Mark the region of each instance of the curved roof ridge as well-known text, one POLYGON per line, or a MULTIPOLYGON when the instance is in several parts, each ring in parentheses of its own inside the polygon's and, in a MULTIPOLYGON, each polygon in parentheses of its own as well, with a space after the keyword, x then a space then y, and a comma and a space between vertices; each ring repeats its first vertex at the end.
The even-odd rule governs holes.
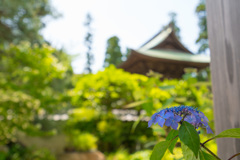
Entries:
POLYGON ((140 50, 145 50, 150 49, 159 44, 167 38, 173 30, 171 26, 167 27, 166 29, 162 30, 159 32, 149 40, 142 45, 139 49, 140 50))
POLYGON ((170 22, 170 24, 154 36, 140 47, 138 50, 143 51, 151 49, 168 49, 175 48, 175 50, 180 51, 186 52, 190 54, 194 54, 186 48, 180 41, 176 36, 175 33, 174 29, 172 24, 170 22), (171 46, 170 47, 170 48, 167 47, 171 46))

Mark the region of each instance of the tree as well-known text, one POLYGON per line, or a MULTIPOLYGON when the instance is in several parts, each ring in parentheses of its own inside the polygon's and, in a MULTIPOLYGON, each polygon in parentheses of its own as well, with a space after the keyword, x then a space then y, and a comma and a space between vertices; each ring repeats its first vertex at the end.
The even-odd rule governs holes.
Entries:
POLYGON ((32 43, 36 43, 41 44, 44 42, 43 36, 39 34, 40 31, 45 25, 42 20, 45 16, 54 16, 55 13, 50 5, 48 0, 37 0, 39 1, 32 0, 28 0, 27 2, 24 0, 1 0, 0 3, 0 43, 13 43, 17 44, 21 41, 28 41, 32 43))
MULTIPOLYGON (((239 115, 240 103, 239 99, 240 95, 240 83, 239 79, 240 75, 239 64, 240 60, 240 56, 239 52, 240 48, 239 30, 240 22, 239 9, 240 1, 236 0, 232 1, 216 1, 206 0, 207 17, 208 25, 208 30, 211 53, 211 69, 212 85, 214 101, 214 106, 216 134, 220 133, 224 130, 232 128, 240 128, 240 120, 239 115)), ((227 139, 221 139, 217 141, 218 147, 218 155, 223 159, 238 159, 240 157, 228 158, 237 152, 239 152, 240 143, 239 139, 225 138, 227 139)))
POLYGON ((112 36, 114 37, 109 38, 107 42, 107 49, 105 54, 104 67, 108 67, 111 63, 112 64, 116 66, 118 66, 122 61, 122 57, 123 55, 121 51, 121 47, 119 45, 119 38, 116 36, 112 36))
POLYGON ((200 0, 200 2, 196 8, 196 12, 199 20, 198 26, 199 24, 200 31, 199 35, 196 41, 196 43, 200 45, 199 49, 198 50, 199 53, 203 53, 206 52, 206 51, 209 47, 208 39, 207 26, 206 13, 205 0, 200 0))
POLYGON ((177 14, 175 12, 171 12, 170 11, 169 16, 171 20, 170 21, 170 26, 171 24, 174 29, 175 33, 175 34, 179 40, 181 39, 180 36, 180 29, 177 25, 176 18, 177 14))
POLYGON ((58 51, 47 45, 39 46, 35 45, 31 47, 31 43, 22 43, 18 45, 0 45, 0 94, 3 96, 0 96, 0 117, 1 121, 0 126, 0 145, 16 141, 15 135, 19 130, 29 134, 34 134, 39 133, 39 130, 33 125, 36 121, 38 117, 47 117, 47 115, 63 108, 66 104, 66 88, 61 88, 63 86, 68 86, 61 82, 67 82, 63 80, 68 78, 66 71, 70 71, 69 64, 59 61, 58 57, 54 56, 58 51), (51 85, 57 83, 61 86, 60 89, 51 85))
POLYGON ((87 29, 87 33, 85 37, 85 42, 84 42, 86 47, 87 47, 86 57, 87 59, 87 63, 85 69, 88 73, 91 73, 92 71, 91 67, 93 63, 93 59, 94 59, 92 52, 92 27, 91 29, 92 18, 90 14, 88 13, 86 17, 86 22, 83 24, 85 25, 87 29))

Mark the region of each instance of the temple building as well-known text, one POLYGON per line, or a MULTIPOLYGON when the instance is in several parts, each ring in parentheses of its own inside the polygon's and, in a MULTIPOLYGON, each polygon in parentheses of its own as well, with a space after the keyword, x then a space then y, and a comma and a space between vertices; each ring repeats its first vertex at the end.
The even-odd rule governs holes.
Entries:
POLYGON ((127 60, 118 67, 121 68, 128 72, 141 74, 146 75, 149 71, 153 71, 162 74, 164 78, 181 78, 184 73, 184 68, 195 68, 199 70, 203 69, 209 66, 210 62, 210 56, 202 55, 198 54, 194 54, 187 49, 178 39, 175 34, 173 27, 170 25, 164 29, 144 44, 137 50, 131 50, 130 54, 127 60))

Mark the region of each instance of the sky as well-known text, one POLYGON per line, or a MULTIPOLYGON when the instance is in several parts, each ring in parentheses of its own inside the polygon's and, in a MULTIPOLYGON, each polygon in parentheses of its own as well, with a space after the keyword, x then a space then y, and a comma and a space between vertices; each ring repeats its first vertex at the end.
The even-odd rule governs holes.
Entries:
POLYGON ((93 31, 93 38, 92 51, 94 55, 94 64, 92 68, 94 72, 103 69, 103 65, 105 54, 107 41, 110 37, 115 36, 119 37, 121 47, 123 52, 126 52, 126 47, 133 49, 137 49, 161 30, 163 26, 168 24, 170 21, 169 13, 174 11, 177 15, 177 24, 181 30, 180 33, 182 43, 192 52, 196 54, 198 47, 195 43, 199 33, 198 21, 195 9, 200 0, 51 0, 50 2, 55 9, 61 14, 61 17, 54 19, 48 19, 45 27, 42 31, 43 36, 47 41, 51 42, 52 46, 60 49, 64 49, 67 53, 74 56, 72 64, 75 73, 83 73, 86 63, 86 48, 84 45, 84 40, 87 30, 84 25, 87 13, 90 13, 93 19, 92 25, 93 31))

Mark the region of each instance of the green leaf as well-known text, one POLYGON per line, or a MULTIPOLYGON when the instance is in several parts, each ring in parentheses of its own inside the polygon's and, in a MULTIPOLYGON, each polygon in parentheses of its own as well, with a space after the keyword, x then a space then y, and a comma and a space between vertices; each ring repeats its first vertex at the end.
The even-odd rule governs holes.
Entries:
POLYGON ((170 85, 166 86, 160 86, 159 88, 163 90, 167 90, 175 88, 175 86, 173 85, 170 85))
POLYGON ((175 137, 178 135, 178 131, 173 129, 169 132, 169 133, 166 139, 167 141, 171 141, 172 140, 172 141, 169 147, 168 146, 169 151, 173 154, 173 150, 177 142, 178 138, 179 137, 175 137), (171 139, 176 138, 174 140, 171 139))
MULTIPOLYGON (((175 97, 172 97, 168 99, 167 100, 164 104, 163 102, 163 107, 169 106, 169 105, 173 103, 175 99, 175 97)), ((162 108, 161 107, 161 109, 162 109, 162 108)))
POLYGON ((152 114, 153 106, 153 99, 152 98, 148 98, 147 102, 142 104, 142 108, 148 113, 146 114, 150 114, 148 115, 152 114))
POLYGON ((209 154, 201 150, 199 151, 200 159, 201 160, 215 160, 216 158, 209 154))
POLYGON ((180 127, 179 132, 179 136, 180 140, 192 150, 196 157, 198 157, 198 153, 200 148, 200 139, 198 134, 194 127, 189 123, 185 121, 184 121, 180 127))
POLYGON ((199 156, 197 159, 195 156, 192 150, 182 142, 181 144, 182 152, 183 156, 185 160, 199 160, 199 156))
POLYGON ((154 148, 152 154, 150 158, 150 160, 161 160, 169 146, 171 142, 169 141, 163 141, 161 142, 160 142, 154 146, 154 148))
POLYGON ((138 118, 133 124, 131 129, 131 133, 135 133, 134 132, 137 126, 140 122, 140 121, 145 115, 146 114, 141 114, 138 118))
POLYGON ((143 104, 147 102, 147 100, 141 100, 143 101, 139 101, 133 102, 122 107, 125 108, 133 108, 143 104))
POLYGON ((222 132, 213 138, 222 138, 226 137, 231 138, 240 138, 240 128, 232 128, 234 129, 229 129, 222 132))
POLYGON ((199 87, 200 86, 204 86, 202 85, 207 86, 211 86, 211 82, 207 81, 208 82, 203 81, 205 82, 198 82, 194 84, 192 84, 192 86, 199 87))

